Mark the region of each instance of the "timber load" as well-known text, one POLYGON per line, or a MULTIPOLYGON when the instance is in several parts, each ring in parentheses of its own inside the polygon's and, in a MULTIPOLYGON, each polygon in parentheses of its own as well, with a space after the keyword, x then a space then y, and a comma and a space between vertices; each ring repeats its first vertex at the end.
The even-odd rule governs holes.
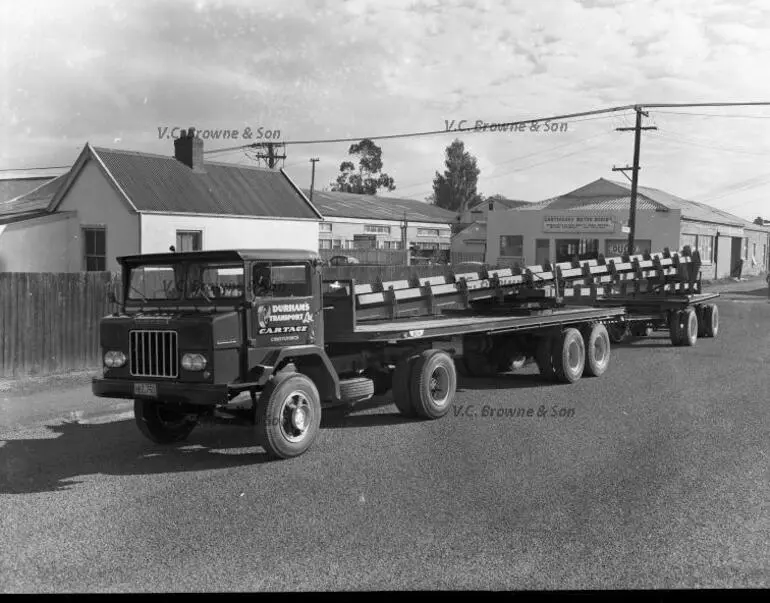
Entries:
POLYGON ((340 285, 340 281, 325 281, 325 298, 353 295, 357 321, 391 319, 436 315, 465 310, 480 310, 530 313, 570 305, 603 305, 607 302, 634 303, 664 299, 684 302, 701 293, 701 261, 698 252, 685 248, 680 254, 664 248, 663 252, 566 262, 533 266, 498 269, 482 269, 477 272, 465 273, 448 272, 445 276, 417 277, 396 281, 378 281, 364 284, 349 280, 350 288, 340 285))

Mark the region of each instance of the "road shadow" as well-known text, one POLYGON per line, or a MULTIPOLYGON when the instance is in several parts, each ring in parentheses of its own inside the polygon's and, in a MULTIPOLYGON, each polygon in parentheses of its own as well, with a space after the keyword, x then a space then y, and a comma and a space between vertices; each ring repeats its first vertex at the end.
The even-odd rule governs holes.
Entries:
POLYGON ((93 474, 124 475, 148 475, 217 469, 259 464, 269 460, 261 447, 256 447, 252 430, 221 426, 201 426, 192 433, 186 442, 169 446, 154 445, 139 434, 133 420, 99 424, 86 424, 71 422, 47 427, 50 437, 6 440, 0 449, 0 494, 15 494, 64 491, 82 482, 79 478, 93 474))
POLYGON ((393 403, 391 395, 377 396, 367 401, 355 404, 353 408, 339 407, 327 409, 322 413, 321 429, 340 429, 395 425, 413 422, 419 419, 407 418, 400 414, 393 403), (388 407, 392 412, 385 413, 367 413, 367 411, 383 409, 388 407))
POLYGON ((740 297, 757 297, 768 298, 768 290, 767 286, 762 288, 747 291, 745 290, 728 290, 721 293, 722 296, 730 295, 740 297))

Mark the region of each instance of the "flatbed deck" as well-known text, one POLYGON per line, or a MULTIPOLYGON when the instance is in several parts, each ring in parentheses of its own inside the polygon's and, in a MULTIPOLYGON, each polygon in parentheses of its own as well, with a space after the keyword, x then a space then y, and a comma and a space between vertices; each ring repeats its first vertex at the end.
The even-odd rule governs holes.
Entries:
POLYGON ((560 308, 527 315, 508 316, 480 314, 430 317, 422 317, 418 319, 403 319, 387 321, 374 321, 355 324, 352 331, 331 331, 326 334, 326 342, 386 342, 395 340, 432 338, 477 333, 504 333, 536 328, 579 323, 591 321, 616 320, 625 313, 625 308, 560 308))

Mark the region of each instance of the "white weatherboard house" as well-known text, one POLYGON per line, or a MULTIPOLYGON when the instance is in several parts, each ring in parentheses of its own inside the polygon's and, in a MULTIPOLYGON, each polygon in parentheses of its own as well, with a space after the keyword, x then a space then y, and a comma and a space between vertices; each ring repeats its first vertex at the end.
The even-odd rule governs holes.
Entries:
POLYGON ((318 250, 319 223, 323 218, 302 192, 283 171, 254 167, 203 161, 203 141, 187 132, 175 142, 175 157, 94 147, 87 143, 69 173, 25 195, 0 204, 0 272, 64 272, 117 270, 116 257, 129 254, 167 252, 172 245, 179 251, 243 248, 301 249, 318 250))

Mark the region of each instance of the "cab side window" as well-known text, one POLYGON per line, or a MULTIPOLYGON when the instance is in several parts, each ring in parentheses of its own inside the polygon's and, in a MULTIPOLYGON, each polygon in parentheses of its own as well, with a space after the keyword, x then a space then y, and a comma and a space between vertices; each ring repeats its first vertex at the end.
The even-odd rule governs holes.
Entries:
POLYGON ((253 267, 252 284, 254 295, 258 297, 298 297, 310 295, 310 273, 308 264, 280 264, 261 262, 256 262, 253 267))

